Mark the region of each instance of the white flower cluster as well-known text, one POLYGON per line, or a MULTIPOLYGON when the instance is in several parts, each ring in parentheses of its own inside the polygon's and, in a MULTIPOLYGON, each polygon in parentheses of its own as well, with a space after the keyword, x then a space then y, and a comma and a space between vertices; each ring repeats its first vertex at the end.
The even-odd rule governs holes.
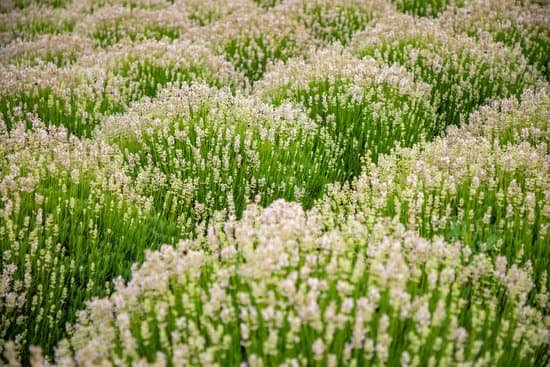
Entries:
POLYGON ((30 41, 16 40, 12 42, 0 49, 0 63, 5 65, 12 64, 17 64, 20 66, 34 66, 41 63, 53 63, 58 66, 62 66, 74 62, 80 54, 90 50, 93 44, 91 40, 79 36, 71 33, 72 34, 62 34, 56 35, 49 34, 37 36, 34 40, 30 41))
POLYGON ((550 80, 550 61, 548 56, 550 52, 550 29, 548 25, 550 21, 550 7, 544 6, 544 2, 539 3, 528 1, 521 3, 514 0, 477 0, 468 2, 466 6, 458 8, 452 7, 440 16, 440 21, 443 26, 475 37, 479 39, 490 38, 503 43, 512 48, 519 47, 529 62, 537 66, 546 77, 550 80))
POLYGON ((362 30, 368 25, 386 15, 395 11, 394 7, 389 3, 384 1, 368 0, 318 0, 314 1, 302 0, 287 0, 277 7, 287 14, 288 17, 294 18, 301 22, 310 33, 317 39, 328 42, 337 41, 343 44, 347 43, 355 32, 362 30))
POLYGON ((0 15, 0 365, 267 366, 522 366, 547 364, 550 341, 549 296, 550 155, 549 8, 540 0, 1 0, 0 15))
POLYGON ((21 67, 14 65, 0 65, 0 71, 7 77, 1 80, 0 102, 0 111, 3 115, 4 123, 10 126, 25 118, 29 112, 34 113, 49 125, 63 125, 72 133, 79 136, 88 136, 104 115, 124 111, 130 103, 144 96, 155 96, 160 86, 170 84, 179 85, 194 80, 201 80, 210 84, 236 86, 240 84, 244 77, 237 73, 228 62, 217 56, 204 46, 185 41, 170 43, 160 41, 148 40, 137 43, 123 43, 106 51, 83 53, 74 64, 61 67, 50 64, 21 67))
POLYGON ((224 18, 232 14, 245 14, 249 12, 257 11, 257 5, 254 1, 246 0, 182 0, 175 3, 181 3, 186 9, 189 19, 194 23, 200 26, 207 26, 212 23, 218 21, 223 21, 224 18))
POLYGON ((432 99, 438 110, 439 117, 444 124, 457 124, 461 122, 480 105, 496 97, 519 96, 525 87, 539 83, 540 76, 527 61, 519 50, 507 48, 486 38, 477 40, 468 36, 450 32, 436 20, 429 18, 418 18, 401 14, 395 14, 382 19, 372 27, 356 34, 352 43, 355 53, 360 56, 370 55, 389 64, 397 63, 409 70, 416 78, 432 84, 432 99))
POLYGON ((180 225, 187 233, 195 228, 198 223, 206 224, 216 210, 227 210, 228 215, 240 214, 249 200, 269 203, 275 198, 284 197, 296 200, 315 195, 318 186, 323 184, 322 173, 328 169, 335 169, 336 165, 331 141, 323 137, 314 124, 303 112, 287 104, 277 107, 262 103, 256 98, 239 95, 233 96, 228 88, 220 90, 203 84, 193 84, 188 87, 166 89, 153 101, 147 100, 135 105, 125 115, 116 115, 107 119, 97 132, 97 138, 118 146, 135 178, 134 184, 138 191, 152 197, 160 212, 180 225))
POLYGON ((285 63, 276 63, 262 79, 255 84, 255 93, 267 99, 276 99, 283 93, 291 95, 302 89, 306 88, 310 83, 326 80, 330 85, 340 82, 353 84, 355 91, 365 89, 371 84, 384 83, 404 94, 408 94, 412 97, 427 98, 431 91, 430 85, 421 81, 414 82, 413 75, 398 65, 388 65, 367 57, 362 59, 355 56, 348 49, 337 45, 312 51, 303 58, 294 58, 285 63))
POLYGON ((472 114, 471 124, 461 128, 451 128, 446 136, 412 149, 400 148, 390 155, 381 157, 377 163, 367 163, 360 177, 355 180, 351 190, 337 187, 320 206, 323 213, 330 213, 329 207, 341 214, 327 218, 332 226, 337 226, 342 217, 352 216, 372 225, 380 217, 389 217, 401 222, 407 229, 417 231, 425 237, 442 236, 449 239, 459 239, 471 247, 475 253, 485 253, 495 256, 504 254, 510 262, 530 263, 541 288, 547 288, 547 260, 550 255, 547 244, 550 220, 549 193, 548 127, 550 107, 548 91, 535 92, 526 91, 520 103, 509 98, 472 114))
POLYGON ((371 157, 375 158, 380 154, 387 153, 397 145, 411 146, 425 139, 430 139, 439 132, 435 110, 430 103, 430 85, 419 81, 415 83, 413 75, 398 65, 389 66, 370 58, 360 59, 354 56, 346 49, 339 46, 335 46, 310 53, 306 60, 299 58, 278 64, 255 85, 255 92, 265 99, 277 104, 286 100, 297 103, 306 109, 310 115, 334 140, 340 152, 338 160, 342 170, 332 179, 339 181, 358 174, 360 167, 360 159, 368 152, 371 157))
POLYGON ((217 52, 223 55, 248 77, 251 82, 261 78, 269 64, 278 60, 286 60, 292 57, 303 53, 316 44, 303 24, 296 19, 288 16, 283 9, 275 8, 265 12, 260 7, 243 13, 233 13, 217 22, 212 23, 205 29, 196 30, 202 34, 195 36, 208 41, 217 52))
POLYGON ((57 351, 57 362, 64 365, 147 364, 164 365, 168 360, 175 366, 196 365, 272 365, 291 366, 316 364, 357 366, 374 363, 388 364, 395 360, 407 365, 475 364, 482 365, 506 364, 508 353, 514 353, 518 361, 532 363, 535 352, 548 337, 547 322, 541 312, 525 303, 533 282, 528 273, 515 265, 508 265, 503 257, 492 260, 484 254, 476 254, 459 243, 448 243, 440 239, 426 240, 396 224, 380 221, 371 230, 354 220, 343 223, 339 230, 323 231, 321 219, 315 212, 305 213, 299 205, 277 200, 267 208, 249 207, 241 219, 217 234, 221 250, 212 253, 196 249, 191 242, 181 242, 177 248, 166 246, 157 252, 149 252, 144 263, 127 284, 118 283, 115 291, 109 298, 92 300, 81 313, 72 338, 62 343, 57 351))
MULTIPOLYGON (((497 141, 500 145, 513 144, 519 144, 525 141, 534 147, 548 142, 549 136, 550 97, 548 87, 535 92, 531 89, 525 90, 520 99, 512 98, 493 101, 490 105, 484 106, 470 115, 468 124, 462 127, 461 130, 475 136, 488 138, 491 142, 497 141)), ((460 130, 450 129, 448 134, 452 134, 456 131, 460 133, 460 130)))
POLYGON ((33 40, 37 35, 44 34, 57 34, 73 31, 76 24, 83 16, 72 9, 64 8, 55 8, 35 3, 22 10, 14 9, 4 13, 0 13, 0 45, 5 45, 14 40, 33 40))
POLYGON ((76 33, 85 35, 93 39, 99 45, 103 47, 112 45, 117 43, 124 39, 129 39, 133 41, 137 41, 145 39, 155 39, 160 40, 164 38, 173 39, 177 39, 190 29, 191 25, 187 16, 186 12, 182 11, 176 3, 173 6, 159 9, 134 9, 118 5, 103 7, 82 19, 75 28, 76 33))
MULTIPOLYGON (((124 172, 121 157, 107 145, 99 142, 82 141, 74 137, 67 139, 67 131, 62 128, 46 128, 36 119, 31 132, 22 123, 8 133, 0 133, 2 144, 0 149, 2 177, 0 181, 2 204, 0 208, 0 239, 2 265, 0 272, 0 349, 4 350, 5 337, 15 340, 21 348, 34 343, 41 339, 45 329, 49 330, 48 339, 42 342, 44 346, 51 345, 59 338, 55 333, 75 317, 69 315, 81 307, 86 294, 106 294, 111 287, 109 273, 123 271, 128 251, 139 256, 144 247, 149 246, 148 236, 155 225, 148 218, 151 205, 149 199, 135 195, 129 185, 130 179, 124 172), (135 242, 135 249, 127 248, 124 236, 130 236, 135 242), (111 253, 107 259, 104 251, 111 253)), ((160 241, 170 241, 167 236, 160 241)))
POLYGON ((460 7, 473 0, 402 0, 389 0, 396 6, 398 10, 403 12, 419 16, 437 16, 441 12, 447 8, 456 7, 460 7))

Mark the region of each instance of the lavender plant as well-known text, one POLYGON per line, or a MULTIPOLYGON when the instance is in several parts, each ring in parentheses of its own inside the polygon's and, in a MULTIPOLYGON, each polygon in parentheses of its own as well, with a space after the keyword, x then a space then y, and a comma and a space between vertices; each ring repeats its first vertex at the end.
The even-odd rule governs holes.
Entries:
POLYGON ((481 105, 495 98, 511 96, 519 97, 524 88, 537 84, 540 77, 527 62, 519 50, 512 50, 486 39, 478 40, 462 35, 456 35, 441 27, 437 21, 424 18, 416 18, 406 15, 392 15, 377 23, 374 27, 356 35, 353 45, 356 54, 360 56, 371 56, 390 64, 397 63, 409 70, 417 79, 432 84, 431 102, 436 106, 441 123, 447 125, 458 124, 481 105))
POLYGON ((527 271, 499 256, 494 262, 484 254, 474 253, 466 246, 437 239, 431 242, 398 225, 381 221, 371 230, 354 221, 343 224, 340 230, 323 231, 320 218, 315 212, 304 212, 300 205, 277 201, 264 210, 250 206, 241 221, 227 224, 224 229, 212 233, 213 256, 189 242, 181 242, 177 248, 165 246, 160 251, 148 253, 146 261, 126 285, 119 283, 112 297, 95 300, 82 312, 73 337, 59 346, 57 363, 69 365, 115 363, 121 364, 226 365, 348 365, 428 365, 474 363, 482 365, 533 364, 542 361, 548 324, 540 311, 526 304, 527 294, 534 284, 527 271))
POLYGON ((0 366, 65 366, 125 365, 192 366, 544 366, 549 365, 549 163, 548 8, 543 0, 2 0, 0 7, 0 366))

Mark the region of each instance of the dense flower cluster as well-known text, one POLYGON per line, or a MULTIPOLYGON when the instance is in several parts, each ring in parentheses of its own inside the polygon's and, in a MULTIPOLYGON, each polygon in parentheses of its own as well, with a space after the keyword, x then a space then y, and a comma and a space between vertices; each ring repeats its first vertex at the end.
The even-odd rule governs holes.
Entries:
POLYGON ((372 22, 382 17, 388 13, 395 10, 389 3, 372 0, 318 0, 314 1, 302 0, 290 0, 282 3, 278 8, 282 9, 288 16, 299 20, 314 37, 323 41, 330 42, 337 41, 343 44, 347 43, 354 33, 363 29, 372 22))
POLYGON ((444 27, 450 27, 456 31, 480 38, 489 36, 496 41, 501 42, 512 48, 518 46, 529 61, 534 64, 550 79, 550 31, 550 6, 546 5, 528 2, 521 4, 514 0, 487 0, 481 1, 477 0, 469 2, 464 8, 450 8, 446 13, 441 15, 441 22, 444 27))
POLYGON ((305 26, 295 18, 287 16, 283 9, 275 8, 267 12, 258 8, 242 13, 233 13, 219 21, 210 24, 206 30, 198 30, 206 34, 200 36, 205 38, 219 54, 223 55, 239 70, 243 72, 250 81, 259 80, 270 63, 279 60, 285 61, 291 57, 304 53, 309 47, 313 47, 315 43, 305 26))
POLYGON ((141 9, 140 8, 134 9, 117 5, 111 6, 103 7, 82 19, 75 28, 75 32, 86 35, 92 39, 99 45, 103 47, 118 43, 123 39, 129 39, 133 41, 147 39, 176 39, 183 35, 190 27, 190 23, 186 13, 179 9, 176 3, 171 7, 159 10, 141 9))
POLYGON ((519 50, 507 48, 486 38, 476 40, 465 35, 449 32, 435 20, 427 18, 418 18, 407 15, 395 14, 384 18, 374 26, 356 34, 352 46, 356 54, 362 57, 371 56, 391 64, 398 63, 413 73, 416 78, 432 84, 432 100, 438 110, 439 118, 446 124, 457 124, 469 113, 474 111, 478 106, 493 98, 512 95, 519 96, 524 87, 537 83, 538 75, 519 50))
POLYGON ((343 365, 358 366, 369 364, 436 365, 464 364, 491 365, 515 361, 533 363, 538 346, 548 338, 548 326, 541 312, 525 303, 533 283, 529 273, 500 256, 493 261, 483 253, 474 253, 466 246, 437 239, 429 241, 397 224, 377 222, 372 230, 355 221, 343 222, 339 230, 323 231, 321 218, 314 212, 305 213, 299 205, 278 201, 263 210, 253 206, 245 212, 241 221, 227 224, 224 230, 212 232, 211 251, 199 250, 192 242, 181 242, 176 248, 165 246, 158 252, 149 252, 143 265, 127 284, 119 283, 110 298, 92 300, 81 314, 72 338, 61 344, 57 352, 58 362, 66 365, 145 364, 164 365, 168 359, 175 365, 238 365, 243 362, 251 366, 274 365, 343 365))
POLYGON ((4 46, 10 42, 20 40, 31 40, 39 35, 46 34, 58 34, 73 31, 78 20, 81 20, 81 15, 77 12, 71 9, 50 7, 42 4, 34 3, 22 10, 14 9, 4 13, 0 13, 0 45, 4 46))
MULTIPOLYGON (((532 264, 537 281, 547 282, 550 251, 547 245, 550 221, 549 200, 550 189, 548 147, 550 101, 547 91, 536 93, 527 90, 520 103, 510 98, 472 114, 471 124, 459 129, 450 129, 445 137, 412 149, 400 148, 388 156, 384 156, 375 164, 370 162, 363 168, 363 172, 352 185, 352 189, 336 188, 320 207, 328 206, 346 216, 359 217, 361 222, 373 224, 380 216, 394 218, 403 223, 407 229, 417 231, 425 237, 442 236, 448 239, 459 239, 476 251, 495 255, 505 254, 509 261, 532 264)), ((337 216, 328 219, 332 225, 338 225, 337 216)), ((546 288, 549 283, 539 285, 546 288)))
POLYGON ((35 114, 47 124, 66 127, 70 133, 80 136, 89 136, 94 128, 99 122, 102 116, 124 111, 130 103, 144 96, 154 96, 160 86, 171 84, 179 85, 192 80, 200 80, 216 85, 238 85, 243 78, 228 62, 216 56, 205 46, 184 41, 171 43, 165 43, 161 41, 145 41, 140 43, 121 44, 106 51, 92 52, 80 55, 76 63, 63 67, 48 64, 29 67, 19 67, 12 65, 1 65, 0 70, 6 78, 1 80, 0 103, 0 113, 9 128, 30 112, 35 114))
POLYGON ((550 88, 549 83, 550 9, 542 0, 0 0, 0 365, 23 366, 288 366, 543 366, 549 364, 550 332, 550 247, 550 88))
POLYGON ((106 144, 83 141, 73 137, 68 140, 66 129, 46 128, 37 120, 30 132, 21 123, 9 135, 1 133, 2 178, 0 182, 0 192, 3 204, 0 208, 0 244, 2 248, 2 258, 0 298, 0 338, 10 337, 15 339, 21 349, 37 343, 49 348, 60 338, 65 322, 74 320, 74 312, 83 306, 83 301, 91 295, 106 294, 110 288, 110 274, 126 274, 132 263, 143 257, 143 249, 155 243, 171 242, 177 234, 160 220, 149 214, 150 200, 133 193, 129 185, 130 179, 121 167, 122 161, 106 144))
POLYGON ((281 63, 256 84, 255 92, 276 105, 288 99, 305 107, 311 118, 331 136, 339 150, 338 161, 341 168, 331 180, 344 180, 359 173, 361 157, 367 153, 374 159, 380 154, 388 152, 397 145, 410 146, 424 139, 430 139, 439 131, 435 111, 430 102, 430 85, 422 82, 415 82, 413 76, 402 67, 383 64, 369 58, 361 59, 354 57, 349 51, 340 47, 333 47, 312 53, 305 61, 301 59, 293 59, 284 64, 281 63))
POLYGON ((5 65, 10 64, 17 64, 21 66, 33 66, 43 63, 52 63, 58 66, 63 66, 75 62, 79 55, 85 51, 91 50, 92 41, 74 34, 65 34, 55 35, 48 34, 38 36, 32 41, 17 40, 0 49, 0 62, 5 65))
POLYGON ((460 7, 464 5, 464 4, 474 0, 406 0, 389 0, 396 5, 397 9, 405 13, 421 16, 435 16, 437 15, 448 7, 453 7, 451 6, 460 7))
POLYGON ((182 3, 188 14, 188 18, 195 24, 202 26, 206 26, 216 21, 219 21, 232 14, 241 14, 257 10, 257 5, 253 1, 243 0, 187 0, 182 3))
POLYGON ((98 131, 98 138, 118 146, 135 178, 134 184, 138 191, 153 198, 154 205, 164 216, 179 224, 186 234, 200 224, 205 225, 216 210, 227 210, 227 215, 240 215, 247 201, 271 202, 275 198, 312 201, 326 182, 324 171, 338 169, 332 142, 303 112, 287 104, 276 107, 265 104, 254 98, 238 95, 234 97, 228 89, 221 90, 201 84, 194 84, 188 87, 166 89, 153 101, 147 100, 135 105, 125 115, 116 115, 106 120, 98 131))

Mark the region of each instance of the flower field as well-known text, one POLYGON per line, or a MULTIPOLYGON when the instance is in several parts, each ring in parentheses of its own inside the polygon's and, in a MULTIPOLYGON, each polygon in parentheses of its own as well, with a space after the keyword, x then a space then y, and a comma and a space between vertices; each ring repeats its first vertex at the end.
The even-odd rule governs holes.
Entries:
POLYGON ((0 365, 19 366, 353 366, 549 366, 550 354, 550 3, 546 0, 2 0, 0 12, 0 365))

